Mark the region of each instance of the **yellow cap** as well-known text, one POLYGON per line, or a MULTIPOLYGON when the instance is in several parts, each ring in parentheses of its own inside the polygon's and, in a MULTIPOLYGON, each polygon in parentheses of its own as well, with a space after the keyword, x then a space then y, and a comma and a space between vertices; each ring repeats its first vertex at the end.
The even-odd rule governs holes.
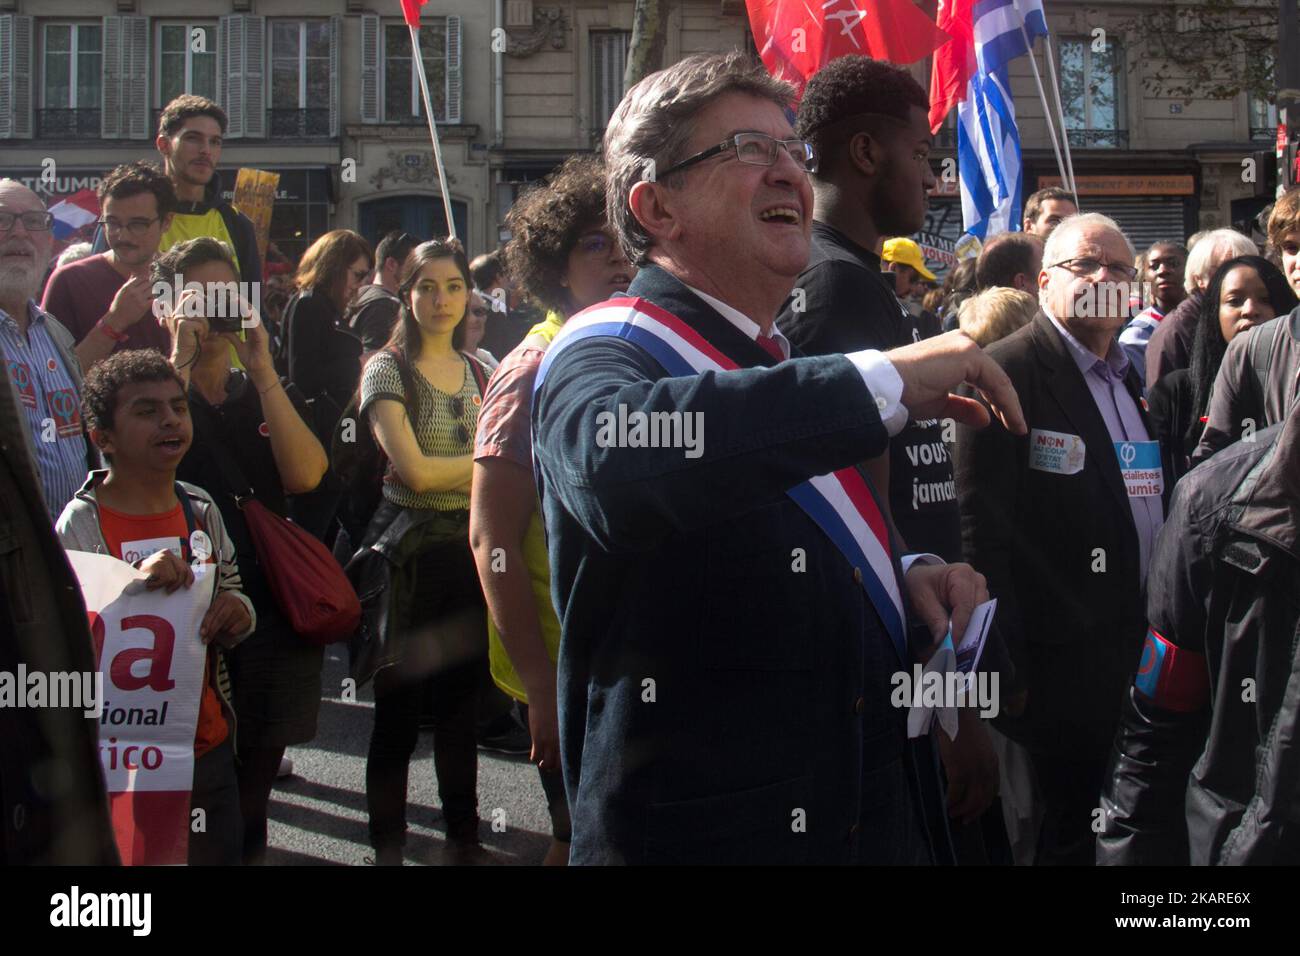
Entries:
POLYGON ((926 268, 923 254, 918 244, 909 238, 891 238, 884 243, 882 258, 887 261, 908 265, 914 268, 926 281, 934 281, 937 277, 926 268))

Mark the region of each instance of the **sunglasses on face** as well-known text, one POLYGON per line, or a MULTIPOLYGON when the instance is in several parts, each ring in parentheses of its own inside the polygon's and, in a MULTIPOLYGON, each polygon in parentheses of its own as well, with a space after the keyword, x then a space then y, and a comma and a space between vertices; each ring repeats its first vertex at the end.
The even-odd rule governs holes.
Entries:
POLYGON ((613 249, 614 243, 612 239, 604 233, 597 232, 585 235, 578 240, 577 247, 578 251, 585 256, 596 257, 608 256, 613 249))

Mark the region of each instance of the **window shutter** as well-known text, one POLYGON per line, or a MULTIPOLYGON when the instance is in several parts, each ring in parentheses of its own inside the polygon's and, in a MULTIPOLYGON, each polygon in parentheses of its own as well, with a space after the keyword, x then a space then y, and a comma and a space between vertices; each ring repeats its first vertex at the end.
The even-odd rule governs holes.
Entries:
POLYGON ((0 16, 0 138, 29 138, 32 134, 31 67, 32 17, 7 14, 0 16))
POLYGON ((217 28, 216 102, 227 110, 229 101, 228 76, 229 25, 226 17, 220 17, 217 28))
POLYGON ((461 121, 462 109, 462 66, 461 62, 462 42, 462 20, 460 16, 450 15, 446 19, 445 98, 446 96, 445 123, 458 125, 461 121))
POLYGON ((363 123, 378 123, 380 119, 379 94, 379 52, 380 20, 377 15, 365 14, 361 18, 361 118, 363 123))
POLYGON ((343 17, 336 15, 330 17, 330 34, 329 57, 330 82, 329 121, 329 136, 334 137, 339 136, 339 127, 340 111, 339 107, 340 93, 340 84, 339 53, 342 40, 343 17))
MULTIPOLYGON (((119 138, 122 134, 124 108, 122 62, 123 39, 122 34, 123 18, 119 16, 105 16, 103 22, 102 80, 101 89, 101 137, 106 138, 119 138)), ((86 108, 88 104, 78 104, 78 108, 86 108)))
POLYGON ((222 88, 225 92, 224 108, 227 114, 228 122, 225 137, 231 139, 244 137, 245 122, 244 97, 243 93, 245 17, 241 15, 230 15, 220 18, 221 32, 220 44, 221 48, 219 65, 223 67, 221 81, 222 88))
POLYGON ((593 130, 604 129, 624 94, 623 81, 630 36, 627 31, 611 31, 591 34, 595 64, 593 72, 594 101, 593 130))
POLYGON ((149 139, 155 131, 151 129, 148 92, 149 48, 149 18, 142 16, 124 16, 122 40, 123 64, 123 119, 121 134, 132 139, 149 139))
POLYGON ((243 44, 243 65, 244 135, 249 138, 265 139, 267 114, 264 95, 266 18, 262 16, 246 15, 244 19, 243 44))

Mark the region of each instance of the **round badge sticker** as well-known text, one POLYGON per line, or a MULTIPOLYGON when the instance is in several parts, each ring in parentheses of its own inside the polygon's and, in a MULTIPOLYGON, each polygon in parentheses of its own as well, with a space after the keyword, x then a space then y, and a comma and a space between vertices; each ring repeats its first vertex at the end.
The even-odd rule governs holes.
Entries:
POLYGON ((482 401, 481 396, 477 395, 472 396, 472 402, 475 407, 481 406, 482 401))
POLYGON ((265 438, 269 436, 269 427, 265 421, 258 426, 258 431, 259 435, 265 438))
POLYGON ((212 556, 212 545, 209 537, 203 530, 196 530, 190 534, 189 542, 190 550, 196 562, 206 562, 212 556))
POLYGON ((53 357, 47 360, 47 369, 52 372, 56 372, 58 367, 56 361, 53 357))

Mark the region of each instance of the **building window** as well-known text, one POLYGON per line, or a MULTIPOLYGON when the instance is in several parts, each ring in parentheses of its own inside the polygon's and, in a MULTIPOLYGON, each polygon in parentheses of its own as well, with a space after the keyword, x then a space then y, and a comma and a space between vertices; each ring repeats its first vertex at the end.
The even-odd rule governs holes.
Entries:
POLYGON ((630 31, 594 31, 589 34, 590 39, 592 64, 591 69, 593 97, 592 130, 604 130, 625 93, 623 82, 631 36, 630 31))
MULTIPOLYGON (((1250 138, 1256 140, 1274 142, 1277 134, 1278 121, 1278 110, 1276 104, 1271 103, 1257 92, 1253 90, 1248 94, 1250 138)), ((1273 85, 1275 53, 1271 50, 1255 48, 1252 52, 1256 57, 1255 62, 1258 66, 1261 75, 1269 80, 1269 86, 1273 85)))
POLYGON ((44 66, 42 94, 42 107, 38 113, 36 136, 57 138, 100 137, 103 58, 103 29, 101 25, 73 24, 45 24, 44 29, 44 66))
MULTIPOLYGON (((385 122, 408 124, 425 122, 422 96, 417 72, 414 68, 408 28, 403 24, 386 24, 384 28, 384 79, 383 116, 385 122)), ((446 122, 447 22, 445 17, 428 17, 421 21, 419 38, 421 54, 436 122, 446 122)))
POLYGON ((330 23, 326 21, 273 20, 270 27, 271 63, 270 137, 315 136, 328 135, 331 97, 330 56, 330 23))
POLYGON ((217 100, 217 32, 215 24, 165 23, 158 26, 158 101, 160 106, 164 106, 176 97, 188 93, 217 100))
POLYGON ((1064 39, 1059 42, 1060 77, 1065 123, 1071 146, 1083 147, 1122 148, 1127 146, 1127 132, 1124 128, 1122 112, 1123 93, 1122 76, 1123 56, 1118 44, 1108 41, 1101 52, 1094 50, 1094 41, 1090 39, 1064 39))

